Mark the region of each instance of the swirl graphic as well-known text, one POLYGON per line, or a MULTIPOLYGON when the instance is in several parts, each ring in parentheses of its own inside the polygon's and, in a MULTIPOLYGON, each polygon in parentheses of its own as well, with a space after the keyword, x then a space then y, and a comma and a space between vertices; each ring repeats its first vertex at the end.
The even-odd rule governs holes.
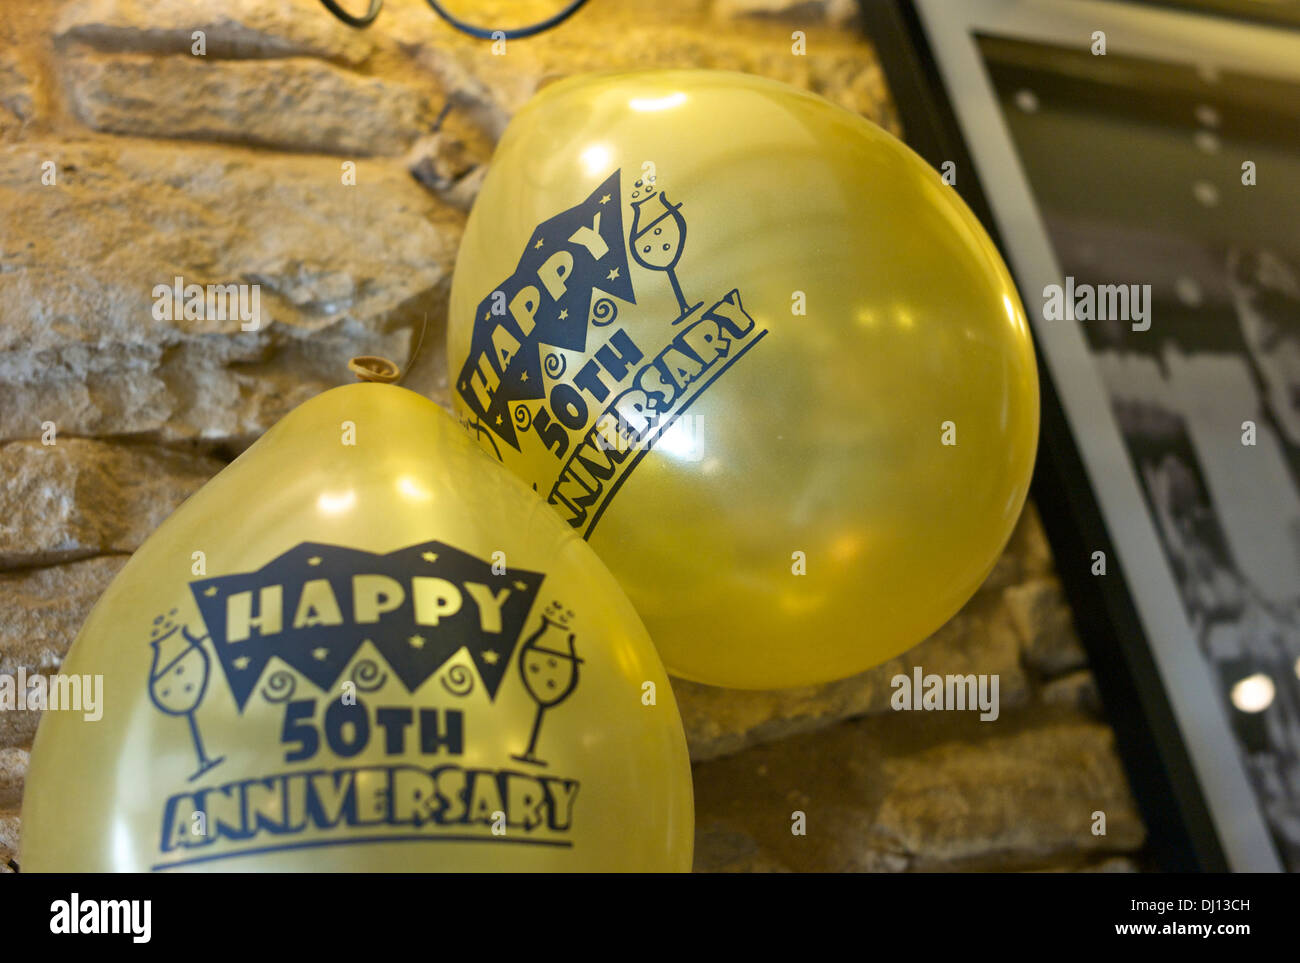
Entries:
POLYGON ((521 404, 515 407, 513 414, 513 419, 516 427, 525 432, 530 429, 532 422, 532 416, 527 407, 521 404))
POLYGON ((556 379, 561 378, 564 374, 567 368, 567 360, 554 352, 545 358, 544 365, 544 369, 547 376, 556 379))
POLYGON ((351 673, 351 679, 359 691, 366 692, 372 692, 382 687, 386 681, 388 675, 382 672, 376 663, 367 659, 359 661, 351 673))
POLYGON ((284 670, 277 670, 270 675, 261 691, 261 695, 270 703, 282 703, 291 698, 296 689, 296 680, 292 673, 284 670))
POLYGON ((438 680, 449 693, 458 696, 464 696, 471 692, 474 686, 473 674, 463 665, 454 665, 438 680))
POLYGON ((603 327, 615 321, 618 315, 618 307, 611 298, 603 297, 598 299, 593 303, 590 323, 594 326, 603 327))

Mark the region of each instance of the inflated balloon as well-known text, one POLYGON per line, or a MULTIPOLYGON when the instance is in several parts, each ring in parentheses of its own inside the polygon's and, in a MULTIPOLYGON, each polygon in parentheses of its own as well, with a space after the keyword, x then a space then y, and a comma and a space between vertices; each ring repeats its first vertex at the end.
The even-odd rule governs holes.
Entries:
POLYGON ((135 554, 92 611, 61 670, 67 675, 104 677, 102 719, 62 711, 45 713, 35 742, 24 803, 22 869, 41 871, 689 870, 693 823, 689 762, 680 718, 660 662, 631 605, 590 549, 519 481, 495 465, 430 401, 399 387, 360 383, 328 392, 299 407, 182 506, 135 554))
POLYGON ((450 376, 456 405, 484 448, 529 482, 609 565, 647 624, 670 672, 709 684, 777 688, 843 677, 891 658, 922 639, 958 610, 990 571, 1023 505, 1034 459, 1038 418, 1037 379, 1026 319, 1009 274, 986 234, 952 189, 899 141, 855 115, 807 92, 750 76, 707 71, 658 71, 568 79, 548 87, 518 114, 503 136, 468 223, 454 276, 449 331, 450 376))

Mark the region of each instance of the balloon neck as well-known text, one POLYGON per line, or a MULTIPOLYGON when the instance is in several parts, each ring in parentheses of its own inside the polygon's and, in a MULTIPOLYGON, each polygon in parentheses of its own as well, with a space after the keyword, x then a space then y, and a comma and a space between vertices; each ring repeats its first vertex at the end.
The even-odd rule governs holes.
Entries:
POLYGON ((390 384, 395 382, 399 379, 401 372, 397 365, 388 359, 376 356, 361 356, 350 359, 347 367, 360 381, 390 384))

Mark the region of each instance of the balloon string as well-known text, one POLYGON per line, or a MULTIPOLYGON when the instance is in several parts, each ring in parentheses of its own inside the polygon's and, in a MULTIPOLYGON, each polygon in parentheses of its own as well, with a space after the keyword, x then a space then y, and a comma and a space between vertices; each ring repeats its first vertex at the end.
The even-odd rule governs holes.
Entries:
MULTIPOLYGON (((425 0, 429 7, 450 26, 466 34, 481 39, 496 40, 500 39, 511 40, 526 38, 553 28, 566 20, 584 6, 587 0, 572 0, 556 14, 539 22, 513 29, 496 29, 481 27, 459 19, 443 8, 437 0, 425 0)), ((377 17, 382 7, 383 0, 370 0, 369 10, 363 15, 358 16, 348 13, 339 6, 336 0, 322 0, 323 5, 342 22, 359 29, 369 27, 377 17)))
POLYGON ((448 24, 462 32, 480 39, 499 39, 512 40, 526 38, 553 28, 566 20, 581 8, 588 0, 573 0, 555 15, 538 22, 523 27, 503 30, 479 27, 457 18, 440 6, 437 0, 425 0, 429 7, 448 24))
POLYGON ((407 364, 396 381, 396 383, 400 385, 412 368, 419 357, 424 339, 428 326, 428 314, 426 310, 424 314, 422 323, 415 347, 408 359, 407 364))
POLYGON ((343 22, 355 28, 364 28, 369 26, 378 15, 382 7, 383 0, 370 0, 370 5, 366 14, 359 16, 353 15, 344 10, 333 0, 322 0, 323 5, 335 16, 343 22))

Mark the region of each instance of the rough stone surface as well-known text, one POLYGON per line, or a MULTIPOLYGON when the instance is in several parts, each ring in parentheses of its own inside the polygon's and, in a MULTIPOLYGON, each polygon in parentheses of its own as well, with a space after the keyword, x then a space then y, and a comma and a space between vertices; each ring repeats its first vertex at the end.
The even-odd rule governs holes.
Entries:
POLYGON ((32 745, 42 712, 34 710, 12 711, 0 711, 0 748, 27 747, 32 745))
POLYGON ((797 27, 825 23, 840 27, 846 27, 856 22, 860 15, 856 0, 716 0, 714 7, 715 14, 722 19, 729 19, 745 17, 777 19, 797 27))
POLYGON ((1068 872, 1105 873, 1135 873, 1143 871, 1143 867, 1136 861, 1128 857, 1116 856, 1110 856, 1091 861, 1083 860, 1037 870, 1037 872, 1068 872))
POLYGON ((23 783, 29 760, 29 752, 21 748, 0 748, 0 811, 16 809, 20 805, 23 783))
POLYGON ((890 683, 897 674, 911 675, 914 667, 921 667, 926 674, 998 674, 1000 704, 1005 710, 1023 704, 1029 697, 1028 681, 1020 665, 1018 641, 1002 613, 985 598, 968 606, 921 645, 879 667, 844 680, 823 685, 772 691, 729 690, 678 680, 672 682, 686 728, 693 761, 703 761, 799 733, 812 732, 857 715, 890 711, 890 700, 896 690, 890 683))
MULTIPOLYGON (((25 569, 0 576, 0 675, 16 676, 21 668, 29 678, 36 673, 48 674, 56 672, 91 608, 127 560, 128 555, 101 556, 47 568, 25 569)), ((18 747, 31 745, 41 715, 40 711, 28 709, 23 711, 0 711, 0 747, 18 747)), ((26 756, 21 756, 16 763, 20 781, 26 766, 26 756)))
MULTIPOLYGON (((398 165, 360 161, 354 186, 344 186, 338 160, 231 149, 157 147, 137 142, 31 143, 0 149, 0 206, 7 228, 0 236, 0 438, 37 437, 47 419, 65 433, 83 435, 153 435, 162 439, 251 440, 299 402, 346 379, 346 359, 359 353, 407 357, 415 325, 426 316, 441 330, 447 288, 464 215, 437 202, 398 165), (190 284, 258 284, 262 323, 259 331, 242 331, 240 320, 156 320, 156 285, 172 286, 175 276, 190 284), (57 185, 41 185, 41 163, 49 159, 58 166, 57 185)), ((427 339, 426 353, 440 355, 442 339, 436 333, 427 339)))
POLYGON ((899 714, 846 722, 815 734, 800 735, 696 766, 697 870, 903 871, 912 870, 1044 869, 1139 849, 1146 838, 1114 752, 1109 728, 1066 713, 1039 723, 1024 713, 997 723, 982 723, 950 713, 911 719, 899 714), (1093 836, 1091 812, 1107 812, 1107 836, 1093 836), (806 835, 792 833, 797 813, 803 813, 806 835))
POLYGON ((1042 688, 1041 697, 1045 704, 1063 706, 1100 718, 1104 715, 1099 691, 1093 674, 1087 670, 1080 670, 1047 682, 1042 688))
POLYGON ((1141 846, 1146 837, 1113 746, 1113 735, 1107 727, 1073 720, 1005 735, 993 735, 975 744, 949 743, 891 759, 884 768, 891 787, 876 814, 876 830, 893 839, 921 865, 994 858, 1014 853, 1030 856, 1072 851, 1126 851, 1141 846), (1092 812, 1106 812, 1107 835, 1092 834, 1092 812))
POLYGON ((355 73, 312 59, 225 61, 205 57, 87 54, 64 58, 63 80, 77 117, 96 130, 147 137, 224 141, 286 150, 359 156, 400 154, 432 126, 437 114, 428 91, 355 73))
POLYGON ((205 456, 153 446, 114 444, 70 437, 48 447, 38 442, 11 442, 0 449, 0 569, 44 565, 96 555, 133 552, 177 506, 221 468, 223 463, 205 456))
POLYGON ((206 56, 213 58, 267 58, 309 56, 358 66, 374 52, 369 34, 351 29, 329 16, 316 0, 223 0, 219 4, 197 0, 79 0, 64 5, 56 24, 55 39, 60 45, 74 40, 104 49, 190 55, 195 30, 205 34, 206 56))
POLYGON ((51 567, 23 570, 0 576, 0 674, 15 674, 20 667, 29 673, 56 671, 94 603, 127 561, 128 555, 108 555, 51 567))
POLYGON ((17 812, 7 813, 0 812, 0 873, 14 871, 10 861, 16 861, 19 849, 19 816, 17 812))
POLYGON ((697 815, 693 872, 701 873, 761 873, 792 872, 792 868, 765 851, 761 843, 746 832, 730 826, 724 822, 712 821, 704 824, 697 815))
POLYGON ((709 68, 753 73, 810 89, 898 134, 900 127, 881 72, 863 38, 825 29, 810 44, 808 56, 794 55, 788 24, 736 22, 724 30, 702 30, 699 22, 674 22, 673 18, 647 20, 632 13, 625 5, 615 4, 604 10, 591 9, 588 30, 553 31, 527 43, 510 45, 505 56, 493 56, 488 45, 466 43, 463 38, 429 32, 426 26, 403 17, 398 25, 404 44, 450 94, 450 102, 493 136, 499 136, 511 116, 546 83, 578 73, 608 69, 613 65, 664 68, 709 68))
POLYGON ((45 78, 45 37, 49 32, 50 7, 33 5, 29 2, 19 16, 8 11, 0 19, 0 143, 21 138, 40 126, 48 113, 48 85, 45 78))
POLYGON ((1086 654, 1075 632, 1070 611, 1059 582, 1055 577, 1043 577, 1007 588, 1005 594, 1007 609, 1020 636, 1027 665, 1044 677, 1050 678, 1084 667, 1087 662, 1086 654))
POLYGON ((0 52, 0 136, 17 129, 28 122, 34 114, 36 94, 35 83, 30 64, 15 51, 0 52))
POLYGON ((485 162, 491 153, 492 145, 482 132, 462 120, 459 114, 449 114, 442 122, 437 132, 421 138, 413 144, 405 159, 405 163, 415 178, 427 188, 455 206, 468 210, 478 190, 477 184, 467 191, 467 186, 482 179, 487 169, 485 162))

